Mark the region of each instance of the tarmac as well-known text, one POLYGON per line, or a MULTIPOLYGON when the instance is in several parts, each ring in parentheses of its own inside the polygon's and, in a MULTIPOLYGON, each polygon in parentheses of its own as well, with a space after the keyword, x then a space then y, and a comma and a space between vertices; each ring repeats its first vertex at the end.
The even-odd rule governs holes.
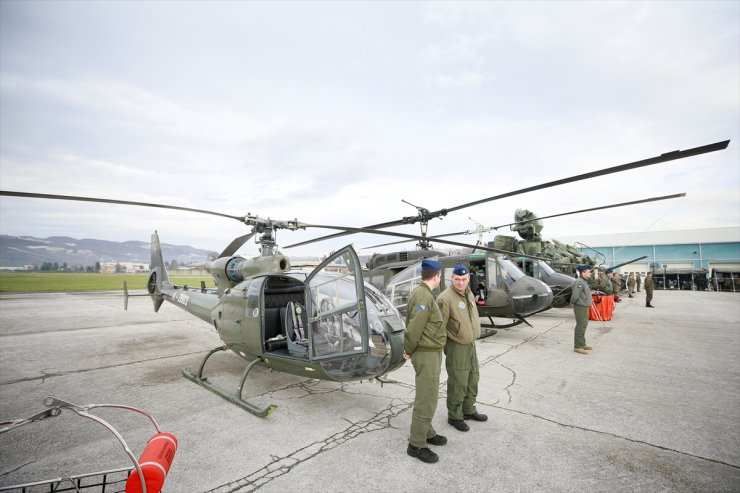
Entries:
MULTIPOLYGON (((414 370, 409 362, 380 382, 335 383, 301 378, 256 367, 248 377, 243 395, 260 405, 275 403, 279 410, 266 418, 256 417, 180 376, 183 367, 195 370, 206 351, 222 344, 217 335, 208 325, 167 303, 155 314, 149 298, 132 298, 125 312, 121 293, 0 294, 0 420, 23 419, 46 409, 42 402, 48 394, 79 405, 113 403, 132 406, 151 412, 163 431, 173 432, 180 444, 163 492, 322 492, 326 491, 409 492, 447 491, 460 492, 740 491, 740 293, 656 291, 653 308, 645 308, 644 291, 619 303, 610 322, 590 322, 586 335, 594 349, 587 356, 573 353, 573 310, 555 308, 527 319, 532 324, 502 330, 477 344, 481 375, 477 410, 490 416, 486 423, 470 422, 470 432, 459 432, 446 423, 444 367, 434 428, 450 442, 435 448, 441 460, 431 466, 405 454, 414 398, 414 370)), ((66 409, 59 416, 19 426, 0 435, 0 486, 132 466, 116 437, 101 426, 66 409)), ((118 409, 90 410, 116 427, 137 458, 155 429, 144 416, 118 409)), ((214 355, 205 371, 213 383, 235 390, 246 362, 232 353, 214 355)))

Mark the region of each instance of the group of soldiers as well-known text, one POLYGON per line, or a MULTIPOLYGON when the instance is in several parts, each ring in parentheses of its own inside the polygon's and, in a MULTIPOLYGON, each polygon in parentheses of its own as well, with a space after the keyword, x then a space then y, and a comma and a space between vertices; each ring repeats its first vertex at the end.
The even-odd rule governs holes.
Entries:
MULTIPOLYGON (((404 359, 410 359, 415 371, 415 396, 407 454, 426 463, 436 463, 440 457, 427 445, 444 446, 448 438, 437 433, 432 424, 438 401, 442 356, 444 352, 447 375, 447 404, 448 424, 464 433, 470 430, 467 420, 482 422, 487 421, 487 416, 477 412, 475 405, 478 391, 479 372, 475 341, 482 332, 475 298, 470 288, 470 271, 462 262, 454 266, 450 285, 438 297, 433 294, 441 283, 442 265, 438 260, 428 259, 421 263, 421 283, 411 294, 407 303, 406 328, 404 339, 404 359)), ((622 289, 622 276, 608 268, 603 276, 592 276, 591 267, 583 265, 578 267, 579 276, 574 283, 571 301, 576 317, 575 352, 586 354, 593 348, 586 344, 585 337, 589 307, 592 302, 592 290, 608 294, 618 294, 622 289)), ((630 274, 627 279, 630 297, 634 297, 634 288, 640 291, 641 277, 630 274)), ((653 282, 649 273, 645 279, 646 305, 651 308, 653 282)))
MULTIPOLYGON (((607 295, 614 295, 614 302, 621 302, 620 294, 623 290, 624 282, 624 278, 622 274, 613 272, 609 267, 604 272, 604 276, 591 276, 587 282, 591 291, 598 291, 607 295)), ((635 274, 631 272, 627 275, 626 284, 629 298, 633 298, 635 292, 639 292, 642 284, 642 277, 639 272, 635 274)), ((646 276, 644 286, 646 294, 646 307, 654 308, 651 304, 654 287, 655 287, 651 271, 646 276)))
MULTIPOLYGON (((603 276, 593 276, 591 266, 583 265, 576 267, 579 275, 572 287, 570 303, 574 310, 576 325, 574 331, 574 352, 581 354, 586 354, 594 348, 586 343, 585 334, 589 318, 589 309, 593 302, 592 292, 600 292, 606 295, 614 295, 614 301, 619 302, 619 293, 622 289, 622 276, 618 273, 614 273, 612 269, 606 269, 603 276)), ((648 272, 645 279, 646 307, 653 308, 652 301, 654 286, 652 273, 648 272)), ((641 278, 639 272, 636 277, 631 272, 626 280, 630 299, 634 297, 635 285, 639 291, 641 278)))

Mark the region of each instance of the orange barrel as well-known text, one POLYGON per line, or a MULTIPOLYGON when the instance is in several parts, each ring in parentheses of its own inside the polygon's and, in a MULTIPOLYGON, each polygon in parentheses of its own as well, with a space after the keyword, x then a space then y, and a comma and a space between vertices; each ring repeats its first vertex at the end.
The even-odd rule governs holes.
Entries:
POLYGON ((611 320, 614 310, 614 295, 610 295, 605 297, 607 299, 605 305, 606 312, 607 316, 606 316, 605 320, 611 320))
POLYGON ((601 310, 603 305, 603 297, 596 295, 592 295, 592 303, 589 308, 589 320, 596 321, 602 320, 601 310))
MULTIPOLYGON (((169 433, 162 432, 153 436, 148 442, 139 459, 139 463, 145 479, 147 493, 159 493, 163 485, 174 458, 178 443, 176 437, 169 433)), ((129 477, 126 484, 126 493, 143 493, 140 477, 135 468, 129 477)))

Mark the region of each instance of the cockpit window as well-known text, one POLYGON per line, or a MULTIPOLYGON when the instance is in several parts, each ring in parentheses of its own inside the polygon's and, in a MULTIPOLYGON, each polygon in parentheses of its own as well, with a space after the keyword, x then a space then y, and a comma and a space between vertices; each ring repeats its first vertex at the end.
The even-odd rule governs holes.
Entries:
POLYGON ((540 269, 545 272, 548 277, 554 274, 555 272, 546 262, 540 261, 536 261, 536 262, 540 269))
POLYGON ((421 263, 418 263, 413 266, 406 268, 390 279, 386 287, 385 293, 393 305, 401 315, 405 316, 406 312, 406 306, 411 293, 421 282, 421 263))
POLYGON ((497 262, 500 268, 500 272, 501 280, 507 285, 513 285, 517 281, 526 275, 507 257, 501 256, 497 258, 497 262))

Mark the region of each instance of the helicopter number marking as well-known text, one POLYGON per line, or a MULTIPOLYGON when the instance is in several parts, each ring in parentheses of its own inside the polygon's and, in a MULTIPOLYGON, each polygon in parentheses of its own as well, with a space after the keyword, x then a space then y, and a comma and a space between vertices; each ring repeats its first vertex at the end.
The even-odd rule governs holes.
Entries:
POLYGON ((187 306, 190 298, 190 296, 181 292, 176 292, 172 297, 174 301, 179 303, 185 306, 187 306))
POLYGON ((257 317, 259 316, 259 310, 258 308, 254 308, 252 314, 252 316, 256 318, 257 317))
POLYGON ((307 367, 304 367, 305 370, 308 371, 312 372, 317 371, 313 368, 307 367))

